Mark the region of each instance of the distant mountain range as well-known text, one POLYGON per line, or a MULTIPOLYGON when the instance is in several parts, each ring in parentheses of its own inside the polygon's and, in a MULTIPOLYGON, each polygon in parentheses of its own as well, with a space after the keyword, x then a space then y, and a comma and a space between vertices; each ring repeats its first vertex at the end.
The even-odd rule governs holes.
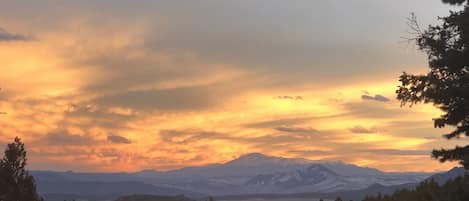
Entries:
POLYGON ((190 167, 164 172, 146 170, 134 173, 85 173, 41 171, 31 171, 38 183, 38 188, 41 193, 50 197, 60 195, 96 197, 116 198, 123 195, 138 194, 167 195, 185 195, 191 197, 203 197, 208 195, 221 196, 234 196, 251 194, 300 194, 309 193, 332 194, 338 192, 351 192, 377 189, 394 188, 402 185, 407 186, 418 183, 431 176, 442 181, 455 175, 463 174, 457 169, 450 171, 451 175, 445 174, 413 173, 389 173, 370 168, 361 167, 340 162, 324 162, 268 156, 257 153, 242 156, 230 162, 199 167, 190 167))
MULTIPOLYGON (((326 192, 328 193, 320 192, 301 193, 287 194, 257 194, 239 195, 221 196, 216 198, 224 200, 238 200, 253 199, 258 198, 266 200, 284 198, 287 200, 298 198, 318 199, 319 198, 328 199, 332 200, 340 196, 344 200, 357 200, 355 201, 363 200, 367 196, 375 196, 379 194, 384 195, 388 195, 393 193, 397 190, 402 189, 413 189, 420 183, 418 182, 414 183, 407 183, 398 185, 386 186, 379 184, 374 184, 364 189, 332 192, 326 192)), ((464 168, 458 167, 460 168, 454 168, 447 172, 439 173, 433 175, 424 180, 433 180, 442 185, 449 180, 454 179, 467 173, 464 168)))

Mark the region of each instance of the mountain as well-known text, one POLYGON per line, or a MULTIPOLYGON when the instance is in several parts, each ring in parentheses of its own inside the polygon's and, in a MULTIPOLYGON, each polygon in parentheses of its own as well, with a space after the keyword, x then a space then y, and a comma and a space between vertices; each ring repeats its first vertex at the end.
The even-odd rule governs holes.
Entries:
POLYGON ((311 165, 305 168, 287 172, 282 172, 273 174, 269 174, 259 175, 249 180, 245 183, 249 188, 254 189, 258 193, 262 193, 271 192, 274 188, 278 192, 306 192, 311 189, 315 189, 315 191, 320 192, 325 192, 337 189, 341 186, 345 186, 346 182, 335 172, 329 169, 322 165, 317 164, 311 165))
MULTIPOLYGON (((284 194, 312 192, 321 193, 327 193, 343 191, 351 191, 365 189, 373 185, 391 186, 419 182, 431 175, 426 173, 387 173, 371 168, 361 167, 341 162, 334 162, 314 161, 298 158, 289 158, 269 156, 258 153, 251 153, 222 164, 214 164, 198 167, 190 167, 164 172, 148 170, 132 173, 88 173, 33 171, 32 174, 37 178, 40 191, 44 193, 60 193, 49 186, 53 185, 60 186, 56 189, 74 185, 84 189, 94 195, 110 194, 117 193, 104 186, 111 186, 116 189, 122 189, 121 194, 150 194, 173 195, 183 194, 192 197, 204 195, 231 195, 279 193, 284 194), (141 191, 137 189, 146 189, 141 191)), ((79 189, 71 190, 63 189, 64 192, 75 194, 85 191, 79 189)))
POLYGON ((259 174, 272 173, 276 172, 296 169, 300 167, 304 167, 314 162, 303 159, 293 159, 280 157, 268 156, 258 153, 252 153, 241 156, 238 158, 223 164, 216 164, 199 167, 190 167, 172 171, 166 172, 166 175, 170 178, 185 178, 194 179, 201 178, 205 179, 209 178, 244 177, 251 177, 259 174))
POLYGON ((313 192, 328 192, 363 189, 373 184, 392 185, 397 185, 407 183, 419 182, 430 176, 430 174, 420 173, 387 173, 371 168, 366 168, 339 162, 334 162, 312 161, 304 159, 268 156, 257 153, 244 155, 224 164, 217 164, 208 166, 182 169, 168 172, 171 180, 167 180, 163 183, 176 187, 182 187, 187 190, 195 191, 213 195, 251 194, 266 193, 290 193, 313 192))
MULTIPOLYGON (((414 183, 408 183, 397 185, 393 185, 387 186, 376 183, 371 185, 366 188, 357 190, 351 190, 331 192, 320 192, 304 193, 282 194, 259 194, 237 195, 223 196, 217 197, 217 199, 224 200, 238 200, 259 199, 266 200, 277 199, 281 198, 287 200, 294 200, 299 198, 308 199, 319 199, 317 198, 331 199, 332 200, 340 196, 344 200, 363 200, 367 196, 388 195, 393 194, 396 190, 407 189, 415 189, 419 185, 419 181, 414 183)), ((446 172, 443 172, 435 174, 424 180, 433 180, 437 182, 441 185, 451 180, 463 175, 468 172, 460 167, 456 167, 446 172)))
POLYGON ((299 158, 288 158, 269 156, 259 153, 251 153, 249 154, 243 155, 238 158, 231 161, 225 164, 225 166, 240 167, 249 167, 270 166, 288 166, 300 164, 307 164, 312 162, 310 161, 305 159, 299 158))
POLYGON ((85 182, 79 181, 44 181, 38 180, 38 191, 45 194, 73 194, 85 196, 96 195, 100 195, 119 196, 133 194, 144 194, 167 195, 183 195, 183 194, 191 196, 198 195, 197 193, 172 188, 150 185, 152 184, 146 184, 142 182, 134 181, 109 182, 89 181, 85 182))
POLYGON ((185 195, 193 197, 202 197, 207 196, 202 194, 193 192, 170 187, 152 185, 138 180, 132 174, 120 173, 85 173, 63 172, 39 171, 33 171, 32 173, 36 180, 38 192, 48 201, 79 200, 111 200, 126 195, 139 194, 164 195, 168 196, 185 195))
POLYGON ((284 193, 319 192, 333 192, 364 189, 375 184, 390 186, 421 181, 429 176, 425 174, 384 173, 373 169, 368 169, 356 170, 360 167, 337 163, 333 165, 327 164, 311 164, 306 167, 290 171, 278 172, 271 174, 264 174, 254 177, 245 183, 245 186, 251 189, 250 193, 267 193, 271 192, 284 193), (351 168, 350 174, 347 174, 346 167, 351 168))
POLYGON ((467 172, 464 168, 460 167, 456 167, 447 172, 435 174, 428 178, 435 181, 439 184, 441 185, 448 181, 449 180, 457 178, 457 177, 462 176, 467 172))
MULTIPOLYGON (((339 192, 345 200, 362 200, 366 195, 370 195, 375 196, 379 194, 384 195, 389 195, 400 189, 413 189, 418 186, 419 182, 409 183, 397 185, 385 186, 379 184, 375 184, 364 189, 353 191, 339 192)), ((460 176, 463 176, 466 172, 465 168, 459 167, 454 167, 454 168, 446 172, 437 173, 424 180, 433 180, 442 185, 450 180, 454 179, 460 176)), ((338 194, 333 193, 324 198, 330 198, 337 197, 338 194)))

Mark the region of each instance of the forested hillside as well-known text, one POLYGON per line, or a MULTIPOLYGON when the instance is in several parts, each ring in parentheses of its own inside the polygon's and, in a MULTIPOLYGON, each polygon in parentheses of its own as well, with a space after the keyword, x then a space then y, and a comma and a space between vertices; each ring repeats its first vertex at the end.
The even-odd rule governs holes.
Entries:
POLYGON ((397 191, 391 195, 387 195, 383 196, 379 195, 375 197, 367 197, 362 201, 469 201, 469 176, 467 173, 465 176, 459 177, 453 180, 450 180, 443 185, 439 185, 436 181, 432 180, 425 181, 420 183, 416 188, 412 190, 404 189, 397 191))

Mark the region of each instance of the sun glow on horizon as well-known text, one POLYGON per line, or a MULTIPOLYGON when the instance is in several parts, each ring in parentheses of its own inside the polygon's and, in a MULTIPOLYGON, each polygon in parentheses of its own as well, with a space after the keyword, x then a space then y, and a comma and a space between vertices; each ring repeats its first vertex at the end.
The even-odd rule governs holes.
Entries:
MULTIPOLYGON (((176 3, 144 2, 132 4, 102 5, 95 2, 97 9, 90 9, 80 1, 72 4, 65 3, 56 11, 49 1, 39 5, 41 12, 26 9, 19 1, 0 9, 0 89, 0 143, 5 144, 18 135, 25 141, 30 155, 30 168, 35 169, 129 172, 145 169, 170 170, 184 167, 226 162, 246 153, 260 152, 269 155, 332 161, 337 161, 378 168, 385 171, 430 171, 446 169, 455 164, 438 164, 426 152, 438 146, 452 146, 466 141, 449 142, 438 137, 452 128, 434 129, 431 120, 442 113, 432 105, 401 106, 395 95, 401 71, 426 72, 426 58, 416 51, 403 49, 394 42, 402 36, 399 28, 405 28, 405 21, 395 21, 414 6, 395 10, 382 5, 371 11, 384 16, 379 21, 342 7, 326 12, 314 4, 332 7, 326 2, 300 2, 297 6, 285 3, 260 7, 248 5, 243 2, 231 2, 229 7, 223 3, 210 5, 189 3, 187 7, 176 3), (334 27, 321 22, 329 12, 347 13, 352 17, 336 19, 334 27), (357 21, 377 28, 363 33, 352 25, 357 21), (382 19, 394 29, 385 32, 381 31, 382 19), (282 17, 277 16, 282 9, 282 17)), ((426 9, 414 7, 429 18, 435 13, 427 13, 426 9)), ((438 7, 437 11, 447 11, 438 7)))

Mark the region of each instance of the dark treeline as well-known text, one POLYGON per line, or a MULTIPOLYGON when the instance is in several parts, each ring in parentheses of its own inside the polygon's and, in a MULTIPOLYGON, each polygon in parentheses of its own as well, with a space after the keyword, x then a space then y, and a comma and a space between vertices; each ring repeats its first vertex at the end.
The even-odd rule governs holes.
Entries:
POLYGON ((461 177, 451 180, 440 186, 437 182, 433 180, 425 181, 419 184, 416 188, 412 190, 407 189, 397 190, 394 194, 390 195, 380 195, 366 198, 362 201, 469 201, 469 175, 461 177))

